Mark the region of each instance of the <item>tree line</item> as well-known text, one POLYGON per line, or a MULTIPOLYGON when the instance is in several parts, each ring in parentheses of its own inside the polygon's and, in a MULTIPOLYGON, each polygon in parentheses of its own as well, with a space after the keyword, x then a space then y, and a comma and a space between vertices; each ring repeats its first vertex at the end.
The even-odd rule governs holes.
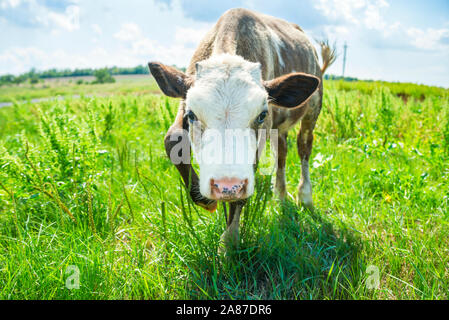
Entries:
POLYGON ((149 74, 148 67, 141 65, 139 66, 126 68, 124 67, 113 67, 97 69, 88 68, 80 69, 55 69, 55 68, 43 71, 37 71, 33 68, 28 72, 18 75, 7 74, 0 76, 0 85, 15 84, 19 84, 27 82, 33 84, 45 79, 63 77, 91 76, 95 76, 98 82, 99 75, 101 79, 109 79, 105 82, 111 82, 112 76, 117 75, 149 74))
MULTIPOLYGON (((341 80, 350 82, 355 81, 359 81, 359 79, 354 77, 348 77, 338 76, 330 74, 325 74, 324 77, 325 80, 341 80)), ((374 80, 362 80, 369 82, 374 80)))
MULTIPOLYGON (((114 78, 111 76, 118 75, 128 75, 149 74, 148 67, 143 65, 140 65, 135 67, 114 67, 95 69, 91 68, 73 69, 57 69, 55 68, 43 71, 38 71, 33 68, 28 72, 18 75, 7 74, 0 76, 0 86, 4 85, 19 84, 28 82, 34 84, 42 80, 51 78, 68 77, 89 76, 93 76, 97 79, 92 83, 97 83, 114 82, 114 78)), ((357 78, 336 76, 326 74, 323 79, 331 80, 357 81, 357 78)), ((179 68, 180 70, 185 71, 185 68, 179 68)))

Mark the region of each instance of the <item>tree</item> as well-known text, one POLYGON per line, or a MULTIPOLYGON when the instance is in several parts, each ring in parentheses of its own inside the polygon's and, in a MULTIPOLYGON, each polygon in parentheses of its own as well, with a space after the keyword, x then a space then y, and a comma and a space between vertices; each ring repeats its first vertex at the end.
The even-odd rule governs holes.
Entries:
POLYGON ((112 76, 107 68, 102 68, 104 69, 99 69, 94 72, 94 76, 97 78, 93 81, 94 85, 96 83, 111 83, 115 82, 115 80, 112 76))

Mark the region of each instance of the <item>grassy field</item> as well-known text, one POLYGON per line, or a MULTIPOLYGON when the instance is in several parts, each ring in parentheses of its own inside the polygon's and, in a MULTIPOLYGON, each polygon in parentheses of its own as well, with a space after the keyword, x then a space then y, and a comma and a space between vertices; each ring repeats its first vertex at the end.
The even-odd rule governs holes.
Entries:
MULTIPOLYGON (((449 299, 449 90, 407 84, 326 82, 323 110, 317 125, 311 164, 311 172, 316 210, 312 213, 296 205, 292 200, 300 177, 300 164, 296 149, 296 130, 290 132, 287 166, 287 187, 291 201, 281 204, 273 194, 270 176, 258 176, 258 188, 244 210, 241 226, 241 245, 229 260, 221 261, 217 255, 218 242, 225 225, 222 205, 214 214, 192 205, 176 171, 163 151, 163 138, 174 117, 178 101, 152 94, 156 85, 148 78, 127 84, 55 86, 54 92, 46 88, 36 89, 35 97, 65 93, 81 95, 75 99, 18 104, 0 109, 0 299, 343 299, 449 299)), ((29 88, 0 88, 0 96, 13 101, 30 97, 29 88)))
POLYGON ((20 85, 10 85, 0 86, 0 102, 19 102, 49 97, 65 96, 96 95, 113 95, 140 94, 159 93, 159 90, 155 82, 148 82, 149 75, 124 75, 122 76, 114 76, 117 82, 100 85, 89 84, 96 78, 87 76, 85 77, 74 77, 47 79, 40 83, 36 84, 25 83, 20 85), (84 81, 81 85, 76 82, 80 80, 84 81))

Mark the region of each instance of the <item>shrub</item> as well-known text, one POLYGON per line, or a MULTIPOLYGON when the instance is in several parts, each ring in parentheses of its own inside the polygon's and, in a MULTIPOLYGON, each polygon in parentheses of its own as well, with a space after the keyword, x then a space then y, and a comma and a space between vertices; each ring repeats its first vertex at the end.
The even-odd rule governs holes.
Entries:
POLYGON ((105 83, 111 83, 115 82, 115 80, 110 73, 107 68, 103 68, 103 69, 96 70, 94 73, 95 78, 97 78, 91 83, 95 84, 100 83, 100 84, 105 83))

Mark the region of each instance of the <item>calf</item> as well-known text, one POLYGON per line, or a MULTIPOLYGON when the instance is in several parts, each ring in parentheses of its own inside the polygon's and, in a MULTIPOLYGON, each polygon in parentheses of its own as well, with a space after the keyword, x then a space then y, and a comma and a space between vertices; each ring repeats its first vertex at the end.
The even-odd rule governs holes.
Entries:
POLYGON ((257 161, 258 137, 254 132, 258 129, 277 129, 277 146, 275 191, 282 200, 286 195, 285 166, 287 151, 287 131, 301 120, 301 128, 297 136, 297 147, 301 162, 301 176, 298 189, 298 202, 312 209, 312 191, 309 173, 309 158, 311 153, 314 127, 321 109, 323 91, 322 76, 327 67, 335 60, 335 52, 329 48, 325 42, 321 43, 323 66, 320 67, 316 51, 300 27, 295 24, 276 18, 244 9, 232 9, 224 13, 198 46, 185 73, 157 62, 149 62, 150 70, 164 94, 181 99, 177 115, 165 138, 166 152, 180 173, 193 201, 198 205, 211 211, 216 209, 217 201, 231 202, 226 230, 221 239, 226 243, 237 243, 240 214, 247 198, 254 192, 254 173, 257 161), (222 137, 226 137, 229 131, 237 132, 236 138, 246 136, 243 161, 235 161, 234 156, 243 155, 237 149, 235 143, 218 143, 222 137), (190 145, 199 164, 200 178, 195 172, 190 162, 190 145), (223 163, 222 159, 237 150, 236 154, 223 163))

